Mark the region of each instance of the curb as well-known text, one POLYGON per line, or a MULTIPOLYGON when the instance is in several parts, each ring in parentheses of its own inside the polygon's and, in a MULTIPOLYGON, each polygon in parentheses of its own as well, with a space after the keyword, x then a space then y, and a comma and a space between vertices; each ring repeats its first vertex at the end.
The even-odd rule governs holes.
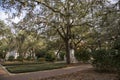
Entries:
POLYGON ((0 64, 1 69, 6 73, 3 75, 15 75, 11 73, 5 68, 5 67, 0 64))

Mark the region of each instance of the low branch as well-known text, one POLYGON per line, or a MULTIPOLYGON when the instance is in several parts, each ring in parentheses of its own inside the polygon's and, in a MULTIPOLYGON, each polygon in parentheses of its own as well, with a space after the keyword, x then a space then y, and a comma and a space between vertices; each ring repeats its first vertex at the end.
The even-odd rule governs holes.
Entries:
POLYGON ((61 50, 63 46, 64 45, 60 45, 59 50, 57 52, 56 57, 58 55, 61 50))

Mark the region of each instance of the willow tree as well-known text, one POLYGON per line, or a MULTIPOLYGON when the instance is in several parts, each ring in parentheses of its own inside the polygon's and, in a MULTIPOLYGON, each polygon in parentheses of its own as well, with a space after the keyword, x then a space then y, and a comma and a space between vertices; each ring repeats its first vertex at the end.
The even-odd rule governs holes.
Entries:
POLYGON ((93 15, 100 10, 101 10, 100 8, 105 5, 106 0, 1 0, 3 1, 2 6, 7 9, 12 8, 10 9, 14 9, 17 11, 14 11, 14 15, 20 15, 20 13, 26 14, 25 18, 19 23, 20 25, 22 28, 32 30, 36 30, 40 32, 47 31, 45 30, 51 29, 54 31, 56 31, 56 34, 60 34, 59 35, 62 39, 64 42, 66 49, 66 60, 69 65, 70 61, 70 47, 71 41, 73 36, 79 36, 75 34, 74 33, 72 30, 74 27, 83 27, 87 26, 92 27, 96 24, 94 24, 95 19, 93 19, 93 15), (23 26, 21 26, 21 25, 25 25, 23 26))

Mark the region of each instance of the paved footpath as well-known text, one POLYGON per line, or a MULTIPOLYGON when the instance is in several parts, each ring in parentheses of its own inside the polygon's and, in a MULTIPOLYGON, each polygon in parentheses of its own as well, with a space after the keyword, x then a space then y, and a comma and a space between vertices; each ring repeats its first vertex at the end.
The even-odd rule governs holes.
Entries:
POLYGON ((50 70, 44 71, 40 71, 27 73, 13 74, 8 74, 8 72, 7 72, 2 68, 0 68, 0 80, 36 80, 44 78, 56 76, 60 75, 73 73, 79 71, 86 70, 90 68, 92 68, 92 66, 88 64, 84 64, 84 65, 77 66, 64 68, 60 69, 50 70))

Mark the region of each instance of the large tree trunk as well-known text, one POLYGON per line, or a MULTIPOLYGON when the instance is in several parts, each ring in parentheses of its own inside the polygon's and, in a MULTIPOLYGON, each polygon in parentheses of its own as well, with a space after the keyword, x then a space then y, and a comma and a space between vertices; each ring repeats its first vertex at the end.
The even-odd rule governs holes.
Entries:
POLYGON ((70 45, 69 40, 67 40, 65 41, 66 49, 66 60, 67 64, 70 64, 71 60, 70 62, 70 45))
POLYGON ((78 62, 75 56, 75 51, 72 47, 70 50, 70 59, 71 63, 78 63, 78 62))

